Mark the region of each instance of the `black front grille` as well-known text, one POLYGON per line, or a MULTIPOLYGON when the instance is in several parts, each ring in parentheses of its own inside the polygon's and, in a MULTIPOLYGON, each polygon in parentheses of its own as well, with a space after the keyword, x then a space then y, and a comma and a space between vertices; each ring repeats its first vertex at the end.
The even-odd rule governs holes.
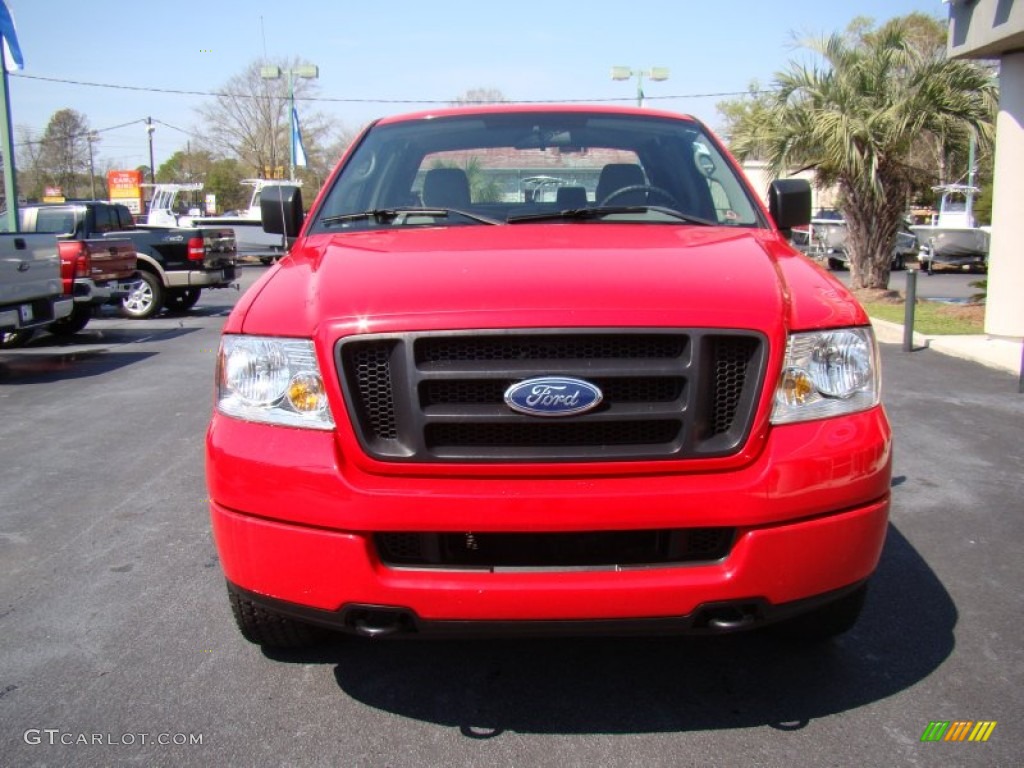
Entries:
POLYGON ((505 333, 491 331, 363 336, 344 339, 338 345, 337 362, 353 421, 362 444, 376 458, 394 461, 572 461, 665 459, 729 455, 739 449, 747 434, 762 381, 766 350, 762 336, 748 332, 649 330, 614 332, 597 330, 590 332, 540 331, 505 333), (585 380, 602 391, 603 401, 592 410, 568 416, 540 417, 514 412, 504 401, 505 390, 519 382, 539 376, 566 376, 585 380))
POLYGON ((695 528, 560 533, 433 533, 405 532, 376 534, 374 538, 378 556, 383 564, 394 567, 502 568, 562 568, 664 565, 717 561, 727 556, 736 535, 733 528, 695 528))

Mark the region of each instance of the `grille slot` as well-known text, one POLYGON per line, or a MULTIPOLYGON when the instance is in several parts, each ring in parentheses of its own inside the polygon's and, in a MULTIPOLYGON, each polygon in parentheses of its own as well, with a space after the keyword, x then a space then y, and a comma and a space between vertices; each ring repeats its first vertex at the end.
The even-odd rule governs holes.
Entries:
POLYGON ((427 533, 407 532, 375 534, 374 539, 379 558, 386 566, 401 567, 484 568, 565 568, 666 565, 718 561, 728 555, 735 537, 734 528, 695 528, 567 533, 427 533))
POLYGON ((337 362, 356 433, 368 454, 386 461, 454 462, 537 461, 608 461, 723 456, 737 451, 748 433, 763 374, 767 347, 760 335, 742 331, 656 330, 572 332, 537 330, 504 334, 492 331, 361 336, 342 340, 337 347, 337 362), (515 412, 504 403, 504 393, 512 385, 537 376, 579 377, 600 389, 604 397, 599 406, 588 412, 566 416, 538 417, 515 412))
POLYGON ((417 342, 416 360, 418 364, 428 364, 450 362, 574 359, 670 359, 679 357, 685 352, 686 338, 681 336, 650 334, 569 334, 552 336, 514 335, 507 336, 428 338, 417 342))

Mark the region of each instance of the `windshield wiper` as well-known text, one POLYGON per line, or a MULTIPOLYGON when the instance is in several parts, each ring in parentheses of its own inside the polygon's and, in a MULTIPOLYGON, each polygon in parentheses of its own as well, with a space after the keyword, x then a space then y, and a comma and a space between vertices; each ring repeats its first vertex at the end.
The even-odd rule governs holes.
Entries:
POLYGON ((320 224, 329 225, 352 221, 373 219, 376 223, 385 224, 393 222, 396 218, 406 215, 445 218, 451 215, 461 216, 477 222, 489 224, 499 224, 499 221, 457 209, 441 208, 409 207, 396 207, 394 208, 382 208, 325 217, 321 220, 320 224))
POLYGON ((658 212, 688 223, 710 226, 717 225, 717 222, 702 218, 689 215, 668 207, 648 205, 633 206, 603 206, 568 209, 556 211, 542 212, 510 216, 507 221, 511 223, 563 219, 579 220, 598 219, 607 215, 637 213, 658 212))

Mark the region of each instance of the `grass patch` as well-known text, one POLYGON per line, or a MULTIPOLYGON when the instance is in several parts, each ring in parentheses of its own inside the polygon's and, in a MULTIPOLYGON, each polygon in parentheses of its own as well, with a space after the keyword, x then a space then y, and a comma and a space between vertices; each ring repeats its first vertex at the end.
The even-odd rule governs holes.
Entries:
MULTIPOLYGON (((963 335, 982 334, 984 325, 984 304, 950 304, 928 301, 918 301, 915 308, 914 330, 925 335, 963 335)), ((905 302, 900 300, 894 301, 861 302, 869 316, 883 320, 903 324, 905 319, 905 302)))

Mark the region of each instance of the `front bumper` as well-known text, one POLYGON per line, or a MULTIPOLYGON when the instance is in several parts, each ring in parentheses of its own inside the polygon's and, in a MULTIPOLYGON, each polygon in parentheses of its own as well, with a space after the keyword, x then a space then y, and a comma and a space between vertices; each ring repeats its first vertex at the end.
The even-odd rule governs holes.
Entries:
POLYGON ((743 468, 722 472, 682 471, 658 475, 544 476, 544 465, 522 468, 526 476, 483 477, 446 474, 426 476, 364 474, 339 454, 333 434, 250 424, 216 414, 208 435, 207 456, 213 530, 226 577, 234 587, 281 603, 336 615, 342 625, 348 612, 366 606, 394 607, 422 622, 521 622, 635 620, 696 616, 704 605, 733 601, 777 607, 837 592, 866 579, 877 567, 887 528, 891 458, 889 426, 881 407, 854 416, 773 428, 760 455, 743 468), (372 538, 379 531, 601 531, 730 525, 737 533, 728 555, 718 561, 654 566, 547 569, 400 568, 382 564, 372 538))

